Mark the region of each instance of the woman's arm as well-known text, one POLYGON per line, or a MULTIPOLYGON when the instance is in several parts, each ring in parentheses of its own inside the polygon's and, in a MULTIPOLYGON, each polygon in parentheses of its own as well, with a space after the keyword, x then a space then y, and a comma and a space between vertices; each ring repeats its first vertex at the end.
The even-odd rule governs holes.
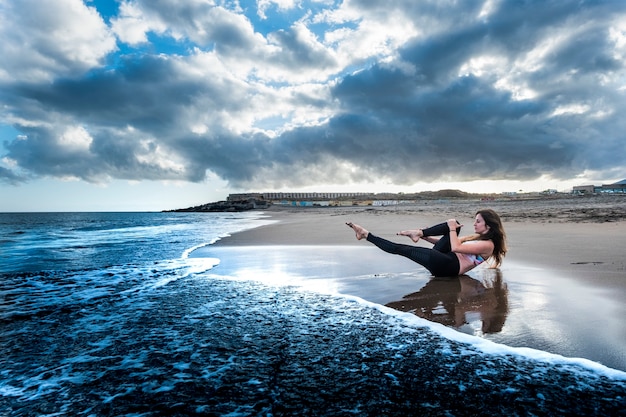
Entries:
POLYGON ((422 239, 430 243, 435 244, 440 240, 440 237, 426 236, 427 237, 422 237, 422 239))
POLYGON ((456 219, 450 219, 446 222, 449 228, 449 234, 451 246, 451 250, 456 253, 458 249, 459 249, 462 244, 462 243, 458 235, 456 230, 459 225, 456 219))
POLYGON ((468 242, 464 242, 457 234, 456 229, 459 225, 455 219, 449 219, 447 223, 450 230, 449 233, 452 252, 478 255, 489 256, 493 253, 494 246, 492 240, 475 240, 468 242))

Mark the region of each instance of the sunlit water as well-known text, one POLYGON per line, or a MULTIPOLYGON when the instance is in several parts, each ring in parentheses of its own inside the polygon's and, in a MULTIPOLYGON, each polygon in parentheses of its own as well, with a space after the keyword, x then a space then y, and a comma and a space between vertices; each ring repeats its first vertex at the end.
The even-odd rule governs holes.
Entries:
POLYGON ((620 415, 626 407, 626 374, 587 361, 567 359, 538 351, 510 348, 450 330, 416 317, 355 298, 288 284, 288 279, 269 280, 219 274, 218 259, 188 256, 193 251, 231 233, 270 222, 260 214, 182 213, 75 213, 67 214, 0 214, 0 364, 0 416, 61 415, 315 415, 475 415, 478 406, 487 415, 620 415))

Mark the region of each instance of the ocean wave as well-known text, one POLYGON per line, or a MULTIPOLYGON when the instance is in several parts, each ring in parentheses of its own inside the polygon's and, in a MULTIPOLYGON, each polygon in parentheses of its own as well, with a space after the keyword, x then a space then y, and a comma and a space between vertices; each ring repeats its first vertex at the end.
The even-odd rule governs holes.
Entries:
POLYGON ((101 269, 89 269, 78 271, 44 271, 36 273, 14 273, 0 274, 0 321, 6 322, 39 318, 58 313, 66 313, 87 308, 105 298, 127 298, 132 294, 155 289, 182 278, 209 270, 220 263, 216 258, 196 258, 194 259, 178 259, 132 265, 113 266, 101 269))
POLYGON ((264 284, 256 281, 218 275, 209 270, 132 298, 133 303, 100 303, 87 314, 57 318, 56 325, 39 329, 38 344, 33 345, 32 332, 17 333, 1 346, 11 367, 4 371, 0 380, 0 405, 14 415, 63 412, 69 414, 121 415, 135 413, 144 415, 209 413, 223 415, 475 415, 478 406, 482 415, 620 415, 626 404, 626 374, 584 360, 570 359, 533 350, 510 348, 457 332, 411 315, 351 297, 319 293, 292 286, 264 284))

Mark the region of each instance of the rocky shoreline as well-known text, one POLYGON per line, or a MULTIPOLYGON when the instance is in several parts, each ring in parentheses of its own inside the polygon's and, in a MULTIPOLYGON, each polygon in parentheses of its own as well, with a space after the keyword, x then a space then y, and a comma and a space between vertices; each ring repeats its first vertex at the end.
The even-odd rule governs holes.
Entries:
POLYGON ((251 200, 225 201, 214 202, 192 207, 170 210, 166 210, 163 212, 237 212, 253 210, 263 210, 269 208, 271 204, 265 201, 261 200, 249 199, 251 200))

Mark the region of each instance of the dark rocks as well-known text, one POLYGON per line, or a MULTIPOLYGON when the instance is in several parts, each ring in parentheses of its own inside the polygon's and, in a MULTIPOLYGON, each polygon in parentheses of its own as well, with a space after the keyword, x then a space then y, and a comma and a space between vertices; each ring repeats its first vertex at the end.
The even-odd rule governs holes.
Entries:
POLYGON ((209 203, 193 207, 171 210, 166 211, 168 212, 239 212, 251 210, 266 209, 272 204, 264 200, 250 199, 247 200, 231 201, 222 201, 209 203))

